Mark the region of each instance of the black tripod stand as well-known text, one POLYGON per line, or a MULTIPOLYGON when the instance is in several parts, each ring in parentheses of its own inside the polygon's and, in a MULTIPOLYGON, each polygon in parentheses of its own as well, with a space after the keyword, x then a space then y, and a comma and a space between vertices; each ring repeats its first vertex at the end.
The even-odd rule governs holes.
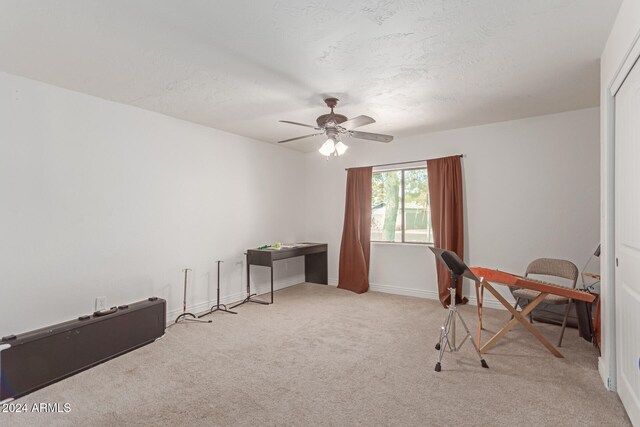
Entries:
POLYGON ((191 269, 187 268, 183 270, 184 272, 184 284, 183 307, 183 312, 176 318, 175 323, 178 323, 180 320, 187 321, 203 323, 211 323, 211 320, 206 321, 202 320, 197 320, 195 315, 189 312, 186 312, 186 306, 187 284, 187 277, 188 271, 191 271, 191 269))
POLYGON ((462 275, 475 281, 479 281, 459 257, 453 252, 437 248, 429 247, 438 259, 446 266, 449 271, 451 276, 451 280, 449 289, 450 293, 450 303, 448 307, 448 312, 443 325, 441 329, 439 341, 434 348, 439 351, 438 359, 435 368, 435 372, 440 372, 442 359, 447 345, 451 352, 457 352, 469 338, 479 358, 483 368, 489 368, 486 362, 483 358, 464 320, 458 311, 456 305, 456 282, 462 275), (466 334, 459 346, 456 346, 455 331, 456 316, 460 320, 466 332, 466 334))
POLYGON ((220 303, 220 264, 224 261, 216 260, 217 266, 217 304, 211 307, 210 311, 198 316, 198 319, 206 315, 211 314, 217 311, 228 312, 226 313, 237 314, 236 312, 227 309, 226 305, 220 303))
MULTIPOLYGON (((256 293, 251 293, 250 285, 250 281, 249 260, 247 255, 247 284, 246 289, 247 297, 243 300, 237 304, 229 308, 234 308, 247 303, 253 303, 265 305, 269 305, 271 303, 251 298, 257 295, 256 293)), ((273 271, 272 274, 273 276, 273 271)), ((273 288, 272 291, 273 293, 273 288)))

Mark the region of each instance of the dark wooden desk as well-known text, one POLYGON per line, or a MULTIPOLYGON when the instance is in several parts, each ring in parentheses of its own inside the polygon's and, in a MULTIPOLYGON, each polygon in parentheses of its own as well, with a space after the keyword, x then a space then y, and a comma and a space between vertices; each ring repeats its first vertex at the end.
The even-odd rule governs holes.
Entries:
POLYGON ((322 284, 328 284, 327 244, 313 243, 301 243, 300 246, 292 248, 275 249, 271 248, 265 249, 251 249, 247 250, 247 289, 250 289, 250 267, 253 265, 269 267, 271 271, 271 303, 273 303, 273 263, 277 261, 301 256, 305 256, 305 281, 322 284))

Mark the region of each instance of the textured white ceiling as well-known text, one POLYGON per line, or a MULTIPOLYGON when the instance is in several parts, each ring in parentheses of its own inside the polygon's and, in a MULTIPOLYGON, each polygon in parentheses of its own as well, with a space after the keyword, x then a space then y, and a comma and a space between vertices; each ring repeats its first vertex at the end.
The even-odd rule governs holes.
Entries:
MULTIPOLYGON (((328 112, 321 99, 330 94, 342 99, 336 111, 350 117, 366 113, 378 122, 359 129, 401 136, 599 105, 599 58, 621 0, 275 0, 191 1, 159 0, 72 0, 56 1, 4 0, 0 2, 0 70, 269 142, 310 133, 304 128, 278 123, 279 118, 313 124, 316 116, 328 112)), ((306 151, 319 147, 321 136, 287 145, 306 151)))

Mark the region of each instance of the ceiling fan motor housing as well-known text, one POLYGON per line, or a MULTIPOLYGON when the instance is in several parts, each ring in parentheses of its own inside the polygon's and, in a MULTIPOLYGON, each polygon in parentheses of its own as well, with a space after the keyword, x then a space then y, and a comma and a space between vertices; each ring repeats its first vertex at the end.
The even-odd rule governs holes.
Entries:
POLYGON ((317 118, 316 122, 320 128, 332 128, 348 120, 346 116, 339 114, 335 114, 332 110, 336 107, 339 100, 333 97, 329 97, 324 100, 327 106, 331 109, 331 113, 322 115, 317 118))
POLYGON ((331 113, 325 114, 318 117, 316 121, 319 127, 322 128, 328 127, 330 128, 340 124, 348 120, 346 116, 340 114, 331 113), (333 125, 330 124, 333 122, 333 125))

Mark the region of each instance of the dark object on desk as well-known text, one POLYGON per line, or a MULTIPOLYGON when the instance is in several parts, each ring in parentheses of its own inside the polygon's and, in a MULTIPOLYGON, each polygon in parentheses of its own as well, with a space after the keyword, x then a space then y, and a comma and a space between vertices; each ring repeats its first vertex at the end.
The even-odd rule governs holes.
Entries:
POLYGON ((211 307, 209 311, 197 317, 200 318, 206 315, 211 314, 217 311, 225 312, 233 314, 238 314, 235 312, 227 309, 226 304, 220 304, 220 265, 223 261, 220 260, 216 261, 217 265, 217 304, 211 307))
POLYGON ((273 303, 273 262, 300 256, 305 256, 305 281, 320 284, 328 284, 327 244, 311 243, 304 243, 297 246, 291 247, 284 247, 281 249, 251 249, 247 250, 247 296, 243 301, 230 308, 233 308, 245 303, 250 302, 261 304, 269 304, 273 303), (270 268, 271 276, 270 281, 271 287, 270 298, 270 302, 263 301, 251 298, 256 295, 251 293, 250 282, 250 265, 264 266, 270 268))
POLYGON ((440 373, 442 359, 447 346, 453 352, 457 352, 468 338, 471 342, 479 358, 483 368, 488 368, 488 365, 482 357, 478 346, 475 342, 464 320, 457 309, 455 296, 457 291, 457 283, 458 279, 464 277, 476 282, 480 280, 473 274, 462 260, 458 256, 455 252, 443 249, 433 247, 429 247, 441 264, 445 266, 450 275, 449 293, 450 295, 450 303, 447 308, 448 314, 442 327, 439 340, 435 347, 439 352, 437 362, 435 366, 435 371, 440 373), (456 318, 459 319, 464 328, 466 334, 459 346, 456 346, 456 318))
POLYGON ((151 299, 128 305, 126 309, 116 309, 113 313, 100 316, 82 316, 75 320, 17 335, 5 337, 0 342, 0 401, 19 397, 154 341, 164 334, 166 322, 166 302, 162 299, 151 299))

